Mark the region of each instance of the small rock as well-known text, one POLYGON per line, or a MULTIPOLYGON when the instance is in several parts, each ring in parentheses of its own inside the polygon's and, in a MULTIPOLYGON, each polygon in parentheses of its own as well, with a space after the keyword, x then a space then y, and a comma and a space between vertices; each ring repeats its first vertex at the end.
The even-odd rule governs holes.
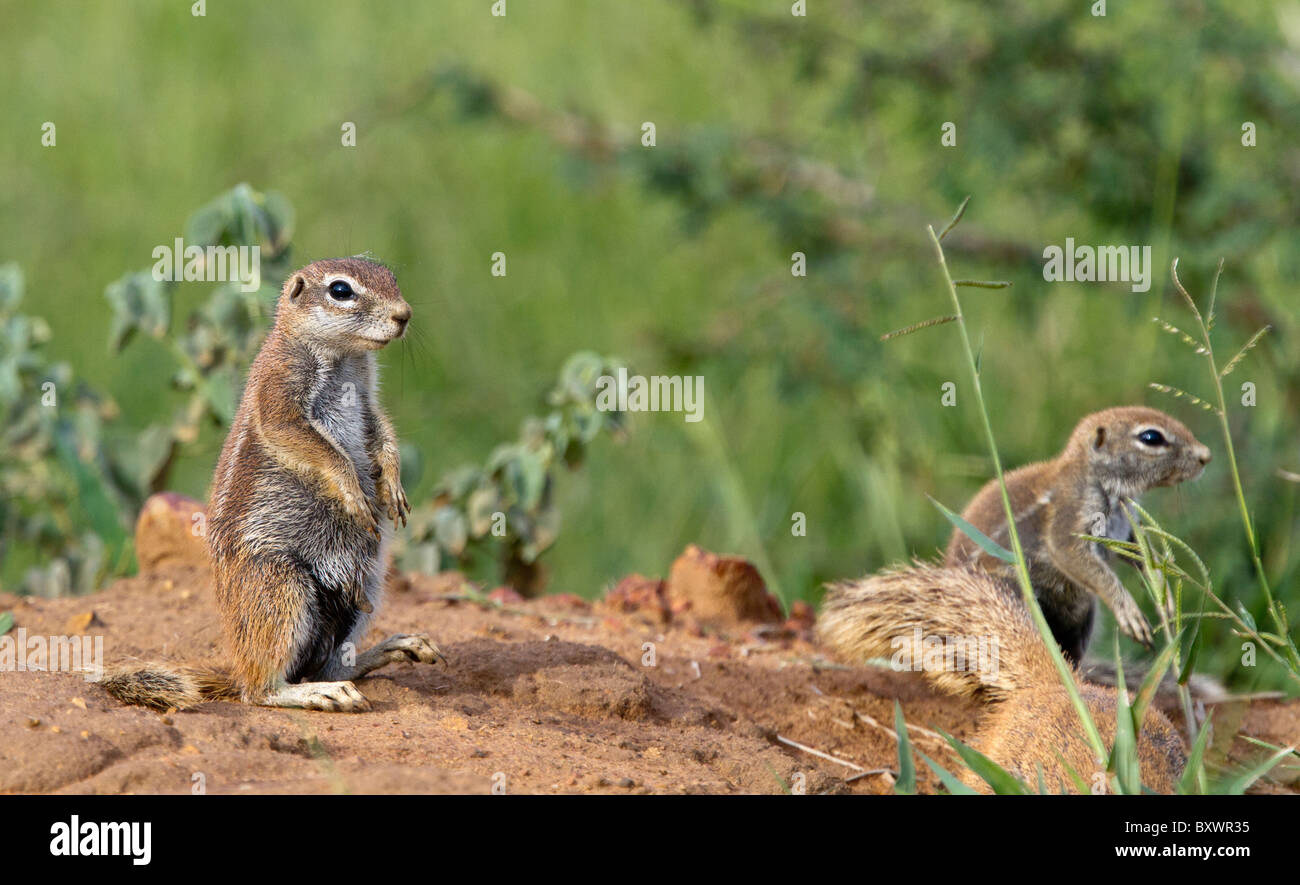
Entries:
POLYGON ((64 633, 69 635, 80 634, 93 627, 103 627, 107 625, 91 610, 72 616, 64 625, 64 633))
POLYGON ((568 607, 573 609, 584 610, 590 607, 590 603, 581 597, 571 593, 561 593, 546 597, 547 601, 568 607))
POLYGON ((782 618, 781 606, 768 591, 756 566, 742 558, 715 554, 691 544, 673 564, 667 583, 667 597, 675 612, 680 606, 690 611, 693 617, 704 622, 733 624, 740 621, 779 622, 782 618))
POLYGON ((623 578, 607 594, 603 601, 604 605, 615 612, 628 613, 636 612, 647 614, 662 623, 670 620, 671 616, 665 593, 664 581, 648 578, 638 573, 623 578))
POLYGON ((172 492, 153 494, 145 501, 135 526, 135 550, 141 573, 146 573, 164 566, 181 565, 206 568, 210 562, 204 530, 206 526, 206 513, 204 505, 197 500, 172 492))
POLYGON ((498 604, 510 604, 523 602, 524 597, 511 587, 505 586, 501 586, 496 588, 487 594, 487 599, 498 604))
POLYGON ((672 571, 668 573, 668 601, 676 611, 679 606, 687 608, 697 620, 711 622, 753 621, 776 622, 781 620, 781 608, 775 597, 767 592, 767 587, 754 564, 737 556, 719 556, 691 544, 672 566, 672 571))

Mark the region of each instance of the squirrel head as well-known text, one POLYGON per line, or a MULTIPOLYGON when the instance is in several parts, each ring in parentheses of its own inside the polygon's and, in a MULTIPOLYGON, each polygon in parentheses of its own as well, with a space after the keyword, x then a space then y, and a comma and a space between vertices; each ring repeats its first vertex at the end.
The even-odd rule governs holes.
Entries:
POLYGON ((1131 406, 1112 408, 1089 415, 1080 421, 1072 434, 1068 450, 1085 457, 1093 472, 1107 489, 1121 495, 1134 495, 1153 487, 1170 486, 1199 477, 1211 457, 1210 449, 1198 441, 1182 423, 1161 411, 1145 407, 1131 406))
POLYGON ((411 316, 411 308, 403 298, 395 277, 384 265, 361 257, 317 260, 288 276, 277 306, 276 327, 286 329, 293 338, 307 342, 317 349, 336 354, 352 354, 379 349, 392 340, 403 336, 411 316))

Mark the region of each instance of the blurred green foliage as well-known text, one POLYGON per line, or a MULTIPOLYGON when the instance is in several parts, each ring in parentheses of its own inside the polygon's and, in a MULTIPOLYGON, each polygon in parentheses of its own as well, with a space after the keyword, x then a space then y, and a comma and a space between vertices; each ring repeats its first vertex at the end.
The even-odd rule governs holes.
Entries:
POLYGON ((577 468, 586 458, 589 446, 603 431, 621 437, 627 415, 623 412, 598 410, 596 406, 597 381, 603 376, 615 377, 622 363, 591 352, 578 352, 567 360, 547 401, 553 408, 544 418, 530 417, 524 421, 519 440, 497 446, 482 467, 470 465, 450 472, 435 486, 432 505, 413 509, 406 531, 400 535, 396 554, 403 567, 433 574, 441 568, 471 566, 482 550, 494 548, 501 579, 522 593, 534 595, 544 587, 547 579, 537 559, 554 543, 560 529, 561 516, 555 502, 555 479, 557 467, 577 468))
MULTIPOLYGON (((159 279, 154 267, 129 273, 109 285, 104 294, 114 311, 109 346, 119 354, 138 332, 165 346, 175 367, 170 386, 183 397, 167 423, 153 423, 142 432, 139 445, 141 481, 151 492, 167 488, 171 470, 180 446, 198 441, 203 424, 225 429, 233 421, 243 376, 257 351, 270 324, 273 304, 289 268, 293 211, 285 197, 275 193, 261 194, 242 183, 199 209, 189 219, 182 239, 184 251, 223 247, 259 249, 258 277, 246 286, 236 278, 219 282, 182 323, 173 320, 172 311, 180 279, 159 279)), ((176 243, 167 243, 168 254, 174 254, 176 243)), ((194 265, 204 272, 201 258, 194 265)), ((172 264, 162 258, 157 265, 172 264)))
POLYGON ((116 458, 116 446, 108 445, 101 432, 103 422, 111 419, 116 409, 75 378, 68 363, 51 361, 46 347, 51 333, 45 319, 20 313, 25 289, 22 270, 13 263, 0 266, 0 466, 0 557, 23 565, 21 587, 25 592, 52 595, 92 591, 124 552, 131 502, 139 503, 129 480, 127 459, 116 458))
MULTIPOLYGON (((1052 456, 1082 413, 1139 400, 1175 413, 1209 442, 1209 416, 1145 386, 1203 389, 1203 368, 1150 321, 1177 318, 1167 269, 1174 256, 1191 291, 1204 291, 1220 257, 1223 339, 1236 343, 1267 322, 1271 332, 1227 380, 1257 385, 1257 406, 1228 408, 1264 564, 1282 601, 1297 604, 1297 488, 1277 471, 1300 472, 1300 318, 1294 237, 1300 174, 1300 16, 1294 2, 1113 4, 1103 19, 1073 0, 1002 0, 990 4, 818 1, 798 20, 784 3, 696 0, 650 4, 512 4, 502 20, 481 4, 392 3, 381 17, 364 6, 228 1, 193 19, 186 4, 148 3, 122 9, 56 0, 5 8, 17 89, 5 91, 0 260, 21 262, 51 330, 45 359, 70 364, 121 403, 122 423, 141 431, 192 402, 196 389, 165 390, 176 356, 148 334, 117 356, 100 346, 113 314, 99 291, 178 235, 187 213, 235 181, 267 184, 294 203, 296 261, 368 250, 393 266, 414 309, 413 339, 386 352, 385 395, 402 439, 433 469, 420 471, 411 499, 432 498, 438 475, 457 464, 478 462, 545 398, 555 366, 579 349, 621 354, 647 373, 703 375, 710 394, 699 425, 671 413, 633 416, 634 433, 553 491, 567 538, 547 554, 551 587, 591 595, 624 573, 662 574, 687 542, 752 557, 787 600, 819 597, 819 583, 941 548, 950 528, 925 495, 957 508, 991 475, 960 366, 942 327, 881 344, 879 335, 945 309, 923 224, 941 222, 967 193, 979 208, 944 245, 969 277, 1010 279, 1013 288, 973 292, 965 301, 1000 449, 1008 466, 1052 456), (1068 237, 1090 244, 1152 244, 1153 288, 1043 282, 1041 250, 1068 237), (57 147, 40 147, 41 122, 58 124, 57 147), (509 276, 490 276, 490 255, 509 255, 509 276), (958 383, 957 407, 939 405, 943 382, 958 383), (343 122, 357 123, 357 147, 340 146, 343 122), (791 276, 793 252, 807 254, 808 277, 791 276), (656 147, 641 146, 644 121, 656 123, 656 147), (939 143, 945 121, 956 123, 956 147, 939 143), (1240 143, 1246 121, 1256 124, 1258 147, 1240 143), (792 513, 807 515, 807 536, 791 533, 792 513)), ((1202 481, 1154 494, 1143 504, 1202 555, 1224 597, 1263 610, 1219 451, 1202 481)), ((1267 666, 1241 668, 1239 642, 1221 624, 1208 624, 1200 665, 1244 686, 1281 684, 1267 666)), ((219 433, 178 445, 169 476, 176 490, 201 496, 218 453, 219 433)), ((210 287, 178 283, 172 305, 188 317, 210 287)), ((0 580, 11 586, 31 561, 7 554, 0 580)))

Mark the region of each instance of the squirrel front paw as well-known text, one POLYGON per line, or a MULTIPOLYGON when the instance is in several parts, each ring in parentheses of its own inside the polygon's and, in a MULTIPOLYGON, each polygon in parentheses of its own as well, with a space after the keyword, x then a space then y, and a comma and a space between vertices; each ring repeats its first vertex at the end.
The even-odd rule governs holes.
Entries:
POLYGON ((400 481, 400 470, 394 458, 381 464, 377 485, 379 503, 387 517, 392 520, 394 527, 404 526, 411 508, 400 481))
POLYGON ((1150 625, 1142 612, 1133 599, 1126 594, 1121 599, 1118 605, 1112 607, 1117 624, 1122 632, 1141 643, 1148 649, 1153 648, 1153 637, 1150 625))
POLYGON ((375 536, 380 535, 379 526, 380 512, 375 501, 366 496, 357 482, 354 479, 352 484, 340 483, 338 491, 345 511, 360 522, 375 536))

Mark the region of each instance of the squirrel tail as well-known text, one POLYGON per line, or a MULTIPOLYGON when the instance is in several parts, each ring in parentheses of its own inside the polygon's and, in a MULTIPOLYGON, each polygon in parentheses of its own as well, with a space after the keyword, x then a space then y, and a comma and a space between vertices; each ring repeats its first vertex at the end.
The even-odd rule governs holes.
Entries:
POLYGON ((186 709, 208 700, 237 700, 241 694, 229 671, 222 668, 194 667, 159 664, 107 666, 99 682, 109 694, 123 703, 159 710, 186 709))
POLYGON ((873 657, 891 657, 895 667, 924 671, 935 686, 955 694, 993 701, 1027 687, 1058 682, 1058 675, 1049 652, 1030 617, 1017 586, 1006 579, 964 568, 945 568, 919 562, 910 567, 897 567, 864 579, 830 584, 817 627, 821 641, 844 657, 861 661, 873 657))

